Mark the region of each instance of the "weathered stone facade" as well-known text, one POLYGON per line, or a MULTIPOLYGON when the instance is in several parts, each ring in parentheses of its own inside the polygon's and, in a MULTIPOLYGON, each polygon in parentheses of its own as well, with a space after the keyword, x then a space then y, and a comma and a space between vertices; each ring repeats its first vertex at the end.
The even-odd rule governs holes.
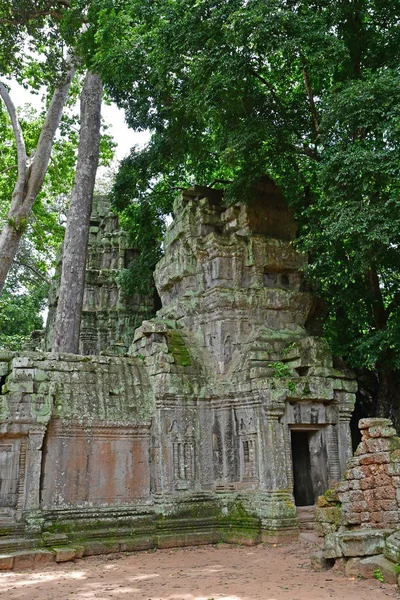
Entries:
MULTIPOLYGON (((103 352, 109 354, 122 354, 126 353, 132 340, 135 329, 146 319, 153 317, 155 313, 154 297, 136 293, 132 295, 125 294, 118 281, 117 277, 120 271, 129 266, 130 262, 137 256, 137 252, 129 242, 129 234, 119 226, 118 218, 111 210, 110 202, 106 196, 94 196, 90 225, 83 305, 81 323, 79 351, 85 355, 95 355, 103 352)), ((59 280, 61 269, 62 254, 60 253, 58 262, 57 273, 50 290, 49 309, 44 346, 46 350, 51 350, 54 323, 59 291, 59 280)))
MULTIPOLYGON (((63 556, 79 556, 109 551, 213 542, 220 540, 248 543, 288 539, 299 532, 295 505, 313 504, 319 495, 341 478, 351 452, 349 424, 356 385, 351 373, 333 369, 332 358, 323 340, 307 335, 306 324, 312 309, 312 296, 303 288, 300 270, 305 260, 290 244, 297 230, 292 215, 272 181, 264 181, 251 205, 223 206, 221 192, 199 187, 185 192, 175 205, 176 218, 167 232, 164 257, 156 268, 155 280, 163 305, 156 318, 144 322, 136 331, 127 357, 38 354, 2 355, 3 390, 1 396, 1 460, 7 475, 0 484, 1 525, 0 552, 20 547, 41 548, 41 552, 30 550, 31 560, 63 560, 63 556)), ((26 559, 13 555, 14 565, 26 559)))
POLYGON ((357 449, 353 458, 349 459, 344 479, 318 499, 315 529, 318 534, 325 536, 323 551, 315 560, 317 566, 327 566, 336 561, 341 561, 346 574, 373 577, 378 571, 385 580, 391 583, 396 582, 399 573, 396 567, 400 561, 400 536, 397 532, 400 524, 400 440, 389 419, 362 419, 359 423, 362 435, 362 440, 357 449))

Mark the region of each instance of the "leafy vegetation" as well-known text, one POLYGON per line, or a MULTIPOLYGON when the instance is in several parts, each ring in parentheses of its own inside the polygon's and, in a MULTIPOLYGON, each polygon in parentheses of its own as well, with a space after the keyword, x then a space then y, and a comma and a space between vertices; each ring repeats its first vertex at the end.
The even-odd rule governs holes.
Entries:
POLYGON ((137 129, 149 128, 153 134, 149 146, 141 151, 134 149, 123 165, 116 193, 120 209, 129 207, 133 198, 144 204, 151 198, 153 218, 170 206, 176 188, 194 183, 223 186, 227 201, 248 200, 255 181, 266 172, 282 187, 288 200, 296 209, 301 226, 299 247, 312 255, 308 274, 326 302, 328 315, 325 332, 335 351, 343 355, 352 366, 372 368, 380 378, 376 410, 380 414, 389 415, 396 388, 395 376, 400 360, 398 235, 399 227, 399 41, 398 37, 399 1, 374 0, 281 2, 277 0, 160 0, 156 2, 127 0, 122 3, 100 0, 88 8, 88 27, 81 41, 86 54, 101 73, 108 91, 126 111, 130 126, 137 129))
MULTIPOLYGON (((165 214, 172 211, 172 201, 178 189, 194 183, 224 187, 226 202, 248 200, 257 178, 268 173, 280 186, 296 210, 301 227, 297 246, 311 254, 307 274, 327 306, 325 333, 335 351, 343 356, 351 366, 373 370, 379 379, 376 413, 388 416, 395 403, 400 358, 399 169, 399 97, 400 87, 399 0, 305 0, 299 3, 288 0, 108 0, 39 3, 44 18, 32 24, 26 16, 34 5, 27 0, 14 3, 33 47, 44 44, 43 34, 49 30, 51 39, 66 39, 91 69, 100 74, 109 94, 126 112, 129 125, 136 130, 149 129, 153 135, 146 149, 134 149, 121 165, 113 195, 115 204, 141 252, 140 259, 123 278, 129 283, 134 278, 149 290, 152 268, 160 256, 165 214)), ((18 27, 5 33, 0 62, 21 78, 31 73, 36 86, 42 79, 19 49, 22 38, 18 27)), ((47 50, 54 74, 61 71, 52 50, 47 50)), ((8 12, 2 8, 0 23, 4 29, 8 12)))

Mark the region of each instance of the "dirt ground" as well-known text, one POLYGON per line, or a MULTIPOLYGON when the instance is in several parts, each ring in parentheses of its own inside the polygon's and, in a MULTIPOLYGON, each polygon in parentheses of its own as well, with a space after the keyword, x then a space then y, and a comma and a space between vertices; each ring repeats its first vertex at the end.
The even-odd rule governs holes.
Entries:
POLYGON ((55 564, 40 571, 9 572, 0 574, 0 597, 9 600, 88 600, 92 599, 105 600, 111 599, 136 600, 367 600, 386 600, 390 598, 399 598, 397 587, 383 584, 376 580, 348 579, 334 571, 314 572, 310 565, 310 557, 313 551, 313 545, 305 541, 275 546, 260 545, 253 547, 222 545, 174 549, 86 558, 72 563, 55 564))

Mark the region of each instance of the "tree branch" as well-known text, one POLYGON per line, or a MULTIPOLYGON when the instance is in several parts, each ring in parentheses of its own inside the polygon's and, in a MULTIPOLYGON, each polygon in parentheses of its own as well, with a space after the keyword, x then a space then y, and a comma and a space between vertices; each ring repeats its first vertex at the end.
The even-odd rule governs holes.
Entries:
POLYGON ((0 173, 1 175, 5 174, 9 171, 15 169, 19 168, 18 167, 18 165, 14 165, 12 166, 11 166, 7 168, 0 173))
POLYGON ((298 154, 303 154, 311 158, 317 162, 321 162, 321 158, 317 151, 317 150, 311 148, 307 145, 303 144, 302 146, 295 146, 296 150, 298 154))
POLYGON ((17 258, 15 258, 14 261, 15 264, 21 267, 29 269, 31 271, 43 281, 47 283, 49 279, 45 277, 41 272, 31 265, 28 264, 21 261, 17 258))
POLYGON ((54 92, 39 138, 37 148, 32 162, 27 192, 24 202, 29 205, 32 204, 40 189, 44 179, 50 158, 51 152, 56 131, 59 125, 71 82, 75 72, 75 67, 72 67, 67 73, 63 82, 54 92))
POLYGON ((310 80, 308 72, 306 68, 306 62, 304 58, 300 52, 300 60, 302 68, 304 80, 305 85, 309 102, 312 119, 314 127, 314 132, 316 136, 319 134, 319 126, 317 112, 310 80))
POLYGON ((26 184, 27 166, 27 159, 26 148, 22 130, 17 115, 15 107, 5 86, 1 81, 0 84, 0 94, 5 104, 10 117, 15 138, 17 150, 18 172, 17 181, 14 190, 13 196, 21 194, 22 195, 26 184))

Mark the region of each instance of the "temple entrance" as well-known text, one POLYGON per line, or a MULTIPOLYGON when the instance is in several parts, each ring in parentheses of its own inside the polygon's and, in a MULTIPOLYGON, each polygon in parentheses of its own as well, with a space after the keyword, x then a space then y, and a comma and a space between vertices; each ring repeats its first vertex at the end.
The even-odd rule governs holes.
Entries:
POLYGON ((309 431, 291 431, 293 475, 294 485, 294 496, 296 506, 309 506, 314 504, 314 494, 311 475, 311 468, 309 444, 309 431))
POLYGON ((296 506, 311 506, 315 504, 317 497, 325 492, 328 487, 327 456, 325 442, 324 429, 315 430, 291 429, 291 436, 294 494, 295 502, 296 506))

